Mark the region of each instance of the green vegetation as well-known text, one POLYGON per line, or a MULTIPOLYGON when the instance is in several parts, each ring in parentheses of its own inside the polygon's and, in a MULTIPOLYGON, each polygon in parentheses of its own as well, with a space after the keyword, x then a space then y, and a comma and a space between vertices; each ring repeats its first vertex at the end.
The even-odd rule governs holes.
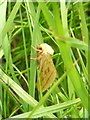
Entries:
POLYGON ((39 119, 48 118, 88 118, 88 96, 90 84, 88 72, 88 49, 89 51, 88 45, 90 33, 89 34, 90 20, 89 14, 90 3, 88 2, 83 3, 81 2, 38 2, 15 2, 17 3, 11 2, 0 3, 0 93, 0 110, 1 114, 0 119, 11 118, 41 118, 39 119), (52 57, 57 71, 57 76, 53 84, 48 90, 43 93, 38 91, 36 85, 36 80, 40 79, 38 67, 38 61, 30 59, 33 58, 37 58, 37 51, 34 50, 33 47, 35 48, 42 43, 46 43, 50 45, 55 51, 52 57))

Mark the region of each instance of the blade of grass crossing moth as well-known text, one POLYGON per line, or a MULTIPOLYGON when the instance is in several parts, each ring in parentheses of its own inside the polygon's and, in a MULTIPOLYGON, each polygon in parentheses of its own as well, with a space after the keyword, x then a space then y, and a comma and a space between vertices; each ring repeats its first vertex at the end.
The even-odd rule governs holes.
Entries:
MULTIPOLYGON (((30 95, 34 97, 35 95, 35 89, 36 75, 37 61, 33 60, 31 60, 30 63, 30 81, 29 86, 30 84, 29 89, 29 93, 32 94, 30 95)), ((37 35, 38 27, 38 23, 40 11, 39 6, 37 9, 37 13, 35 14, 36 18, 35 17, 34 26, 33 32, 32 36, 33 34, 32 38, 32 42, 31 46, 32 46, 36 48, 37 46, 38 40, 37 39, 38 33, 37 35)), ((31 56, 32 58, 36 58, 36 51, 31 47, 31 56)))
MULTIPOLYGON (((28 3, 28 2, 25 4, 27 8, 27 12, 30 12, 26 15, 28 16, 28 21, 30 21, 31 19, 32 23, 31 21, 33 28, 34 26, 33 30, 33 34, 31 30, 30 30, 32 37, 31 36, 32 40, 31 46, 32 46, 36 48, 38 44, 38 43, 42 42, 38 40, 42 40, 42 38, 38 24, 39 15, 40 13, 39 14, 40 11, 38 7, 37 10, 38 8, 37 13, 35 13, 35 9, 33 3, 32 2, 28 3), (31 13, 30 17, 29 19, 29 15, 31 13)), ((35 60, 31 60, 30 63, 30 67, 31 65, 30 69, 31 69, 30 73, 30 77, 29 84, 30 85, 29 88, 29 92, 33 97, 35 94, 35 83, 36 69, 37 65, 36 67, 36 61, 35 60)), ((36 51, 31 47, 31 57, 34 58, 36 57, 36 51)))

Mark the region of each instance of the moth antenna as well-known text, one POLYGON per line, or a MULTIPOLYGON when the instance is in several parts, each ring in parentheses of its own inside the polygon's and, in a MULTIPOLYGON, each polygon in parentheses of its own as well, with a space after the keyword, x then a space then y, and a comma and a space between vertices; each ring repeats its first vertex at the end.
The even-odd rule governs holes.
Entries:
POLYGON ((38 51, 38 49, 31 45, 32 48, 36 51, 38 51))
POLYGON ((31 46, 35 51, 39 52, 42 51, 38 49, 33 46, 31 46))

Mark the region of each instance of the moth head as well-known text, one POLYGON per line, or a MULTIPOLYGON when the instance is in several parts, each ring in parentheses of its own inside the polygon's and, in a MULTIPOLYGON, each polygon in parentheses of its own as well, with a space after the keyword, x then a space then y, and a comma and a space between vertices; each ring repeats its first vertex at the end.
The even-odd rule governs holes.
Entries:
POLYGON ((45 43, 42 44, 41 43, 38 47, 38 50, 42 52, 43 53, 47 54, 47 53, 51 55, 53 55, 54 51, 52 48, 52 47, 45 43))

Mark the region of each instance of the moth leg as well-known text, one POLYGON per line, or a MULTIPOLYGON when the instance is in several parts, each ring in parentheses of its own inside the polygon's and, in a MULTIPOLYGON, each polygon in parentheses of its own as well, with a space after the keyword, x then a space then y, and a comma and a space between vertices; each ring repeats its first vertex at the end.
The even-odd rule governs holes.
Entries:
POLYGON ((40 60, 42 56, 41 54, 40 56, 39 56, 36 58, 31 58, 29 59, 36 60, 40 60))

